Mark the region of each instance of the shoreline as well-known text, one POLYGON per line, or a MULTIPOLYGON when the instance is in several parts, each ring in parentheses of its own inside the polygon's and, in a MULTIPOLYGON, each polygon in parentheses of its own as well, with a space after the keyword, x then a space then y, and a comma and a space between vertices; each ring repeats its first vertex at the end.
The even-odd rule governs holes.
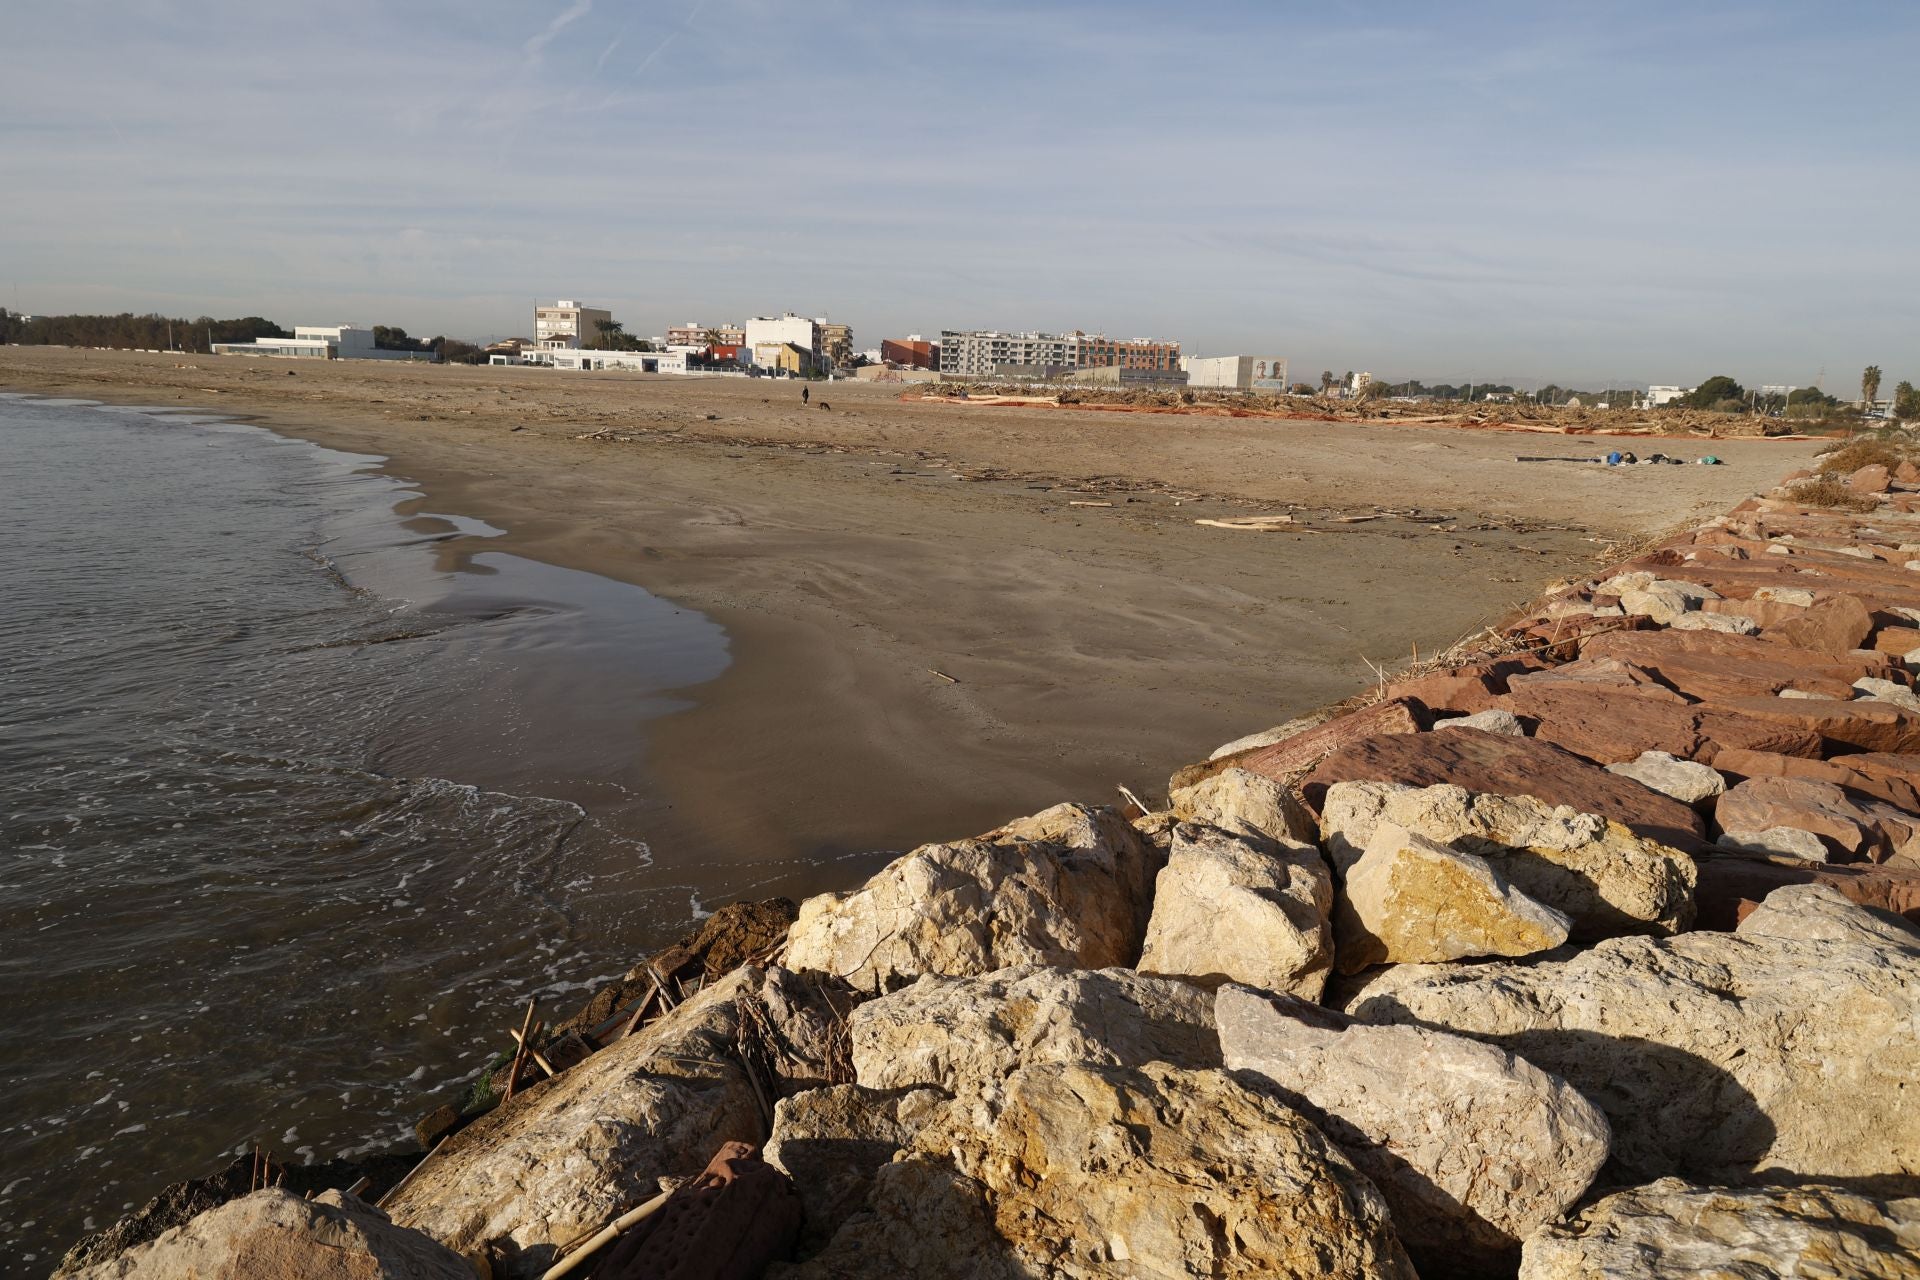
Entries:
MULTIPOLYGON (((1207 420, 1190 427, 1087 431, 1087 415, 902 408, 893 388, 834 384, 837 411, 804 418, 761 384, 456 368, 379 369, 3 348, 0 385, 104 400, 214 408, 291 436, 387 459, 381 469, 427 495, 399 513, 452 509, 507 530, 487 547, 629 583, 704 614, 726 629, 734 661, 717 681, 684 692, 695 708, 657 722, 646 765, 670 789, 667 846, 688 864, 750 867, 743 897, 838 888, 919 839, 977 829, 1062 796, 1105 803, 1117 784, 1154 789, 1172 768, 1254 722, 1274 723, 1348 697, 1415 652, 1436 652, 1590 565, 1610 542, 1731 499, 1744 482, 1732 468, 1647 468, 1634 477, 1556 472, 1555 496, 1525 493, 1436 429, 1318 424, 1311 438, 1283 424, 1207 420), (1300 514, 1301 532, 1251 534, 1195 528, 1194 518, 1270 510, 1285 502, 1300 514), (983 466, 1015 477, 965 482, 950 477, 983 466), (1659 508, 1681 481, 1687 508, 1659 508)), ((1798 445, 1714 442, 1778 468, 1798 445)))

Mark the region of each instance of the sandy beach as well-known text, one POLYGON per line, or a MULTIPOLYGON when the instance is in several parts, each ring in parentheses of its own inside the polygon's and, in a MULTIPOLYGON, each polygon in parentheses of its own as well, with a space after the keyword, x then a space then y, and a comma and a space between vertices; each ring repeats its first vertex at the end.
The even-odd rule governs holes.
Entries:
POLYGON ((1449 428, 964 407, 901 399, 902 388, 848 383, 817 386, 807 408, 792 383, 352 362, 326 363, 0 347, 0 387, 228 412, 328 446, 386 456, 386 469, 427 493, 420 509, 473 515, 509 531, 493 548, 634 583, 721 622, 731 636, 733 666, 652 735, 649 764, 675 808, 667 820, 681 859, 766 866, 766 889, 794 893, 849 884, 878 851, 971 832, 1066 797, 1107 801, 1117 783, 1157 794, 1170 770, 1228 739, 1350 695, 1385 668, 1443 647, 1598 560, 1609 547, 1726 507, 1814 454, 1816 443, 1686 439, 1631 444, 1693 457, 1710 449, 1728 465, 1609 469, 1570 461, 1518 463, 1515 456, 1588 457, 1619 442, 1449 428), (1285 531, 1252 534, 1196 525, 1196 519, 1291 512, 1299 523, 1285 531))

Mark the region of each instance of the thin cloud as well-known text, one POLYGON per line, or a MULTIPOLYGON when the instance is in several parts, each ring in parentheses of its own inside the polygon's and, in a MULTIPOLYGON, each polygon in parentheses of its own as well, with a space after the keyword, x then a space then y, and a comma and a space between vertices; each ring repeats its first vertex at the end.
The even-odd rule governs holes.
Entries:
POLYGON ((543 31, 528 39, 521 48, 529 61, 538 60, 544 50, 565 28, 590 13, 594 0, 575 0, 574 4, 554 18, 543 31))

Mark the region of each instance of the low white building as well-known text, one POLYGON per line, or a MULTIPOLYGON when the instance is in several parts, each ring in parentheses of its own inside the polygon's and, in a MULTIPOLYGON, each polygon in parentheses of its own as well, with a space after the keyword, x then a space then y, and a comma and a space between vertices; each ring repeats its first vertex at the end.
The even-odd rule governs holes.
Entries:
POLYGON ((1649 386, 1646 400, 1648 404, 1654 407, 1663 406, 1688 394, 1692 389, 1675 386, 1649 386))
POLYGON ((1287 377, 1288 363, 1285 358, 1273 357, 1231 356, 1205 357, 1190 356, 1181 358, 1181 368, 1187 372, 1189 388, 1283 391, 1288 389, 1287 377))
MULTIPOLYGON (((581 349, 542 349, 524 351, 520 364, 576 371, 623 371, 664 374, 686 374, 688 370, 688 353, 671 351, 642 352, 581 349)), ((495 363, 511 363, 503 358, 495 357, 495 363)))
POLYGON ((264 357, 321 359, 390 359, 429 361, 434 358, 431 352, 382 349, 376 346, 372 331, 349 325, 336 326, 296 326, 292 338, 263 338, 245 343, 214 343, 211 349, 213 354, 264 357))

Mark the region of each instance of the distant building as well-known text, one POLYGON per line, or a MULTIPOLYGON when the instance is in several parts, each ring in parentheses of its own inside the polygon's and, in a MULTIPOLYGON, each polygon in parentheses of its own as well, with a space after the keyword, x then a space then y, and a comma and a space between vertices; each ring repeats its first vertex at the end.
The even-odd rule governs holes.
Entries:
POLYGON ((943 378, 1049 378, 1067 375, 1077 370, 1112 367, 1173 373, 1180 371, 1180 344, 1150 340, 1119 340, 1079 331, 1063 334, 1030 332, 968 331, 943 330, 941 334, 939 364, 943 378))
POLYGON ((732 323, 704 326, 695 321, 689 321, 684 325, 669 327, 664 336, 665 345, 704 348, 714 344, 738 347, 748 343, 745 327, 732 323))
POLYGON ((743 345, 755 353, 754 363, 759 365, 758 352, 762 346, 790 344, 804 350, 817 359, 822 351, 819 322, 788 311, 777 317, 753 317, 745 324, 743 345))
POLYGON ((1221 356, 1217 357, 1183 357, 1180 363, 1187 373, 1189 387, 1265 391, 1284 393, 1290 389, 1287 379, 1288 363, 1284 357, 1221 356))
POLYGON ((377 347, 371 330, 349 325, 337 326, 295 326, 294 337, 284 339, 264 338, 244 343, 214 343, 211 348, 213 354, 287 358, 433 360, 432 354, 426 351, 390 350, 377 347))
POLYGON ((1168 372, 1180 369, 1180 345, 1176 342, 1163 342, 1149 339, 1119 340, 1100 335, 1088 335, 1077 331, 1069 336, 1073 339, 1072 362, 1076 369, 1112 367, 1168 372))
POLYGON ((754 344, 752 365, 765 371, 795 377, 811 377, 817 372, 825 372, 821 356, 795 342, 768 341, 754 344))
POLYGON ((1646 400, 1649 405, 1655 407, 1663 406, 1688 394, 1692 389, 1675 386, 1649 386, 1646 400))
POLYGON ((599 350, 572 348, 529 348, 516 359, 509 357, 490 357, 490 363, 511 364, 515 363, 574 371, 623 371, 655 374, 684 374, 688 372, 688 356, 682 352, 650 352, 599 350))
POLYGON ((1189 375, 1181 369, 1135 368, 1115 364, 1078 369, 1067 375, 1067 380, 1076 383, 1100 386, 1128 387, 1143 386, 1183 386, 1188 384, 1189 375))
POLYGON ((583 306, 575 301, 562 299, 551 307, 535 305, 533 345, 544 350, 579 349, 600 339, 600 325, 612 323, 612 313, 607 310, 583 306))
POLYGON ((820 319, 815 321, 820 335, 819 352, 834 366, 850 365, 854 357, 853 345, 853 331, 850 325, 820 319))
POLYGON ((915 369, 936 370, 940 368, 941 344, 924 340, 917 333, 904 340, 884 340, 875 357, 875 362, 915 369))
POLYGON ((1360 372, 1353 375, 1352 393, 1357 396, 1373 383, 1374 379, 1370 372, 1360 372))

